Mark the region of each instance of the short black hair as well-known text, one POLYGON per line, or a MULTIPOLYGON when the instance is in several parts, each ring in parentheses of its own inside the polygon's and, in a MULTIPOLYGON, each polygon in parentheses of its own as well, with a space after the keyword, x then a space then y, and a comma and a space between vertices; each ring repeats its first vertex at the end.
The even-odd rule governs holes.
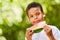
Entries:
POLYGON ((40 7, 40 9, 43 13, 43 10, 41 4, 36 2, 33 2, 29 4, 26 9, 26 13, 28 14, 28 10, 31 8, 36 7, 40 7))

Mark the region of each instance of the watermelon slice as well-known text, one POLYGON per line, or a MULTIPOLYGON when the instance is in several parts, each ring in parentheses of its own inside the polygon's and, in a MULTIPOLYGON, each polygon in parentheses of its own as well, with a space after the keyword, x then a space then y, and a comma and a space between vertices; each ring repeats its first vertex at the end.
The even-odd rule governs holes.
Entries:
POLYGON ((35 25, 34 25, 28 29, 30 29, 34 31, 34 33, 35 33, 39 32, 43 30, 44 24, 46 24, 46 22, 44 21, 42 22, 40 22, 35 25))
POLYGON ((44 28, 39 28, 35 30, 34 31, 33 29, 34 33, 38 33, 42 31, 43 29, 44 28))

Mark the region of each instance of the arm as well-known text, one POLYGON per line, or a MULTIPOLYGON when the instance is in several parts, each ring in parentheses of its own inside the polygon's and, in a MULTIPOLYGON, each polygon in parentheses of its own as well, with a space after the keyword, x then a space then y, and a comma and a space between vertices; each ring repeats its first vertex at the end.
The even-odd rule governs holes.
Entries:
POLYGON ((55 40, 54 36, 53 35, 48 38, 51 40, 55 40))
POLYGON ((33 31, 29 29, 27 30, 26 31, 26 39, 28 40, 32 40, 32 37, 33 31))
POLYGON ((55 40, 55 36, 54 38, 52 31, 52 27, 51 29, 48 25, 45 25, 44 28, 44 30, 46 34, 50 40, 55 40))

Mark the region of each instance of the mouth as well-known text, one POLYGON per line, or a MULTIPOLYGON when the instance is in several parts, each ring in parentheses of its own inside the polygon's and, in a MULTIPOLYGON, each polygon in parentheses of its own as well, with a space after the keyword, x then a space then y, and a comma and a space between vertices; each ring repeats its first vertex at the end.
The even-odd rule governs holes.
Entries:
POLYGON ((41 20, 37 20, 32 23, 36 24, 39 23, 41 20))
POLYGON ((37 20, 32 23, 36 24, 40 22, 45 21, 43 20, 37 20))

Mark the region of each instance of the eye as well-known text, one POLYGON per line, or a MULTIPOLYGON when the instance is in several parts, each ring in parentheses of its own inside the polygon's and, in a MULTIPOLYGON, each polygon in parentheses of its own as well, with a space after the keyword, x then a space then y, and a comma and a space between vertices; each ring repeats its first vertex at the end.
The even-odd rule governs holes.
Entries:
POLYGON ((29 16, 32 17, 33 17, 33 15, 29 16))
POLYGON ((41 13, 36 13, 36 15, 39 15, 41 13))

